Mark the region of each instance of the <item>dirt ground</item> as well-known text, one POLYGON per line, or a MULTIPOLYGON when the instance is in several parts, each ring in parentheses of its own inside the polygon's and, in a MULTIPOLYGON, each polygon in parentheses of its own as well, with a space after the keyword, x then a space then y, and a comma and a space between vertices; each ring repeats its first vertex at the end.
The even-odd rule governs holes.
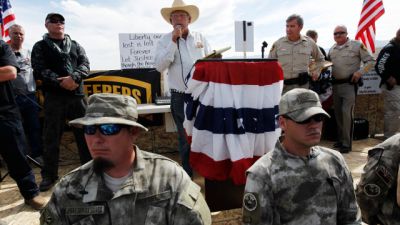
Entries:
MULTIPOLYGON (((13 225, 35 225, 39 224, 39 212, 32 209, 24 204, 23 199, 19 193, 15 183, 8 175, 4 181, 0 183, 0 221, 6 224, 13 225)), ((345 154, 344 156, 351 170, 355 183, 358 182, 363 166, 365 163, 368 149, 380 142, 378 139, 370 138, 353 142, 353 151, 349 154, 345 154)), ((147 140, 145 135, 138 145, 145 150, 161 149, 163 154, 176 160, 179 158, 177 152, 173 152, 176 141, 170 141, 177 138, 171 135, 163 137, 156 135, 154 130, 147 134, 147 140), (156 146, 163 142, 162 146, 156 146)), ((79 161, 76 151, 76 147, 72 137, 71 133, 67 132, 64 136, 61 149, 60 168, 59 168, 61 176, 79 165, 79 161)), ((233 225, 240 224, 241 214, 241 209, 235 209, 226 211, 212 212, 213 225, 233 225)), ((33 166, 37 183, 41 180, 39 168, 33 166)), ((204 178, 196 176, 194 180, 204 189, 204 178)), ((41 194, 49 200, 52 190, 50 190, 41 194)), ((327 141, 323 141, 322 145, 330 147, 334 143, 327 141)), ((6 173, 5 167, 0 169, 2 176, 6 173)))

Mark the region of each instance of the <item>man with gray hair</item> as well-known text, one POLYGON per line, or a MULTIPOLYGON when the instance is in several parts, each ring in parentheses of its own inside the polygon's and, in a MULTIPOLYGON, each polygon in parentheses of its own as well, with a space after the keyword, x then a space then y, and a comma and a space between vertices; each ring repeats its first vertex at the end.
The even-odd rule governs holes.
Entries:
POLYGON ((247 172, 247 178, 243 200, 243 223, 247 225, 288 224, 295 225, 322 224, 326 225, 347 224, 361 224, 359 209, 356 202, 351 174, 341 154, 336 151, 316 145, 320 142, 323 119, 329 116, 322 108, 318 95, 313 91, 301 88, 297 88, 289 91, 282 96, 279 106, 279 116, 278 121, 279 125, 284 132, 282 139, 277 141, 275 148, 259 159, 247 172))
POLYGON ((352 148, 353 130, 353 114, 359 81, 363 75, 367 73, 374 66, 374 59, 361 42, 349 39, 348 36, 347 29, 343 24, 335 27, 333 34, 334 39, 336 43, 330 48, 328 55, 329 60, 333 63, 332 71, 333 81, 333 95, 335 116, 337 127, 338 139, 333 147, 338 149, 342 153, 346 153, 350 152, 352 148))
MULTIPOLYGON (((22 118, 24 128, 30 149, 29 155, 41 164, 43 163, 42 154, 43 150, 41 126, 40 127, 39 115, 40 107, 35 96, 36 92, 36 85, 31 64, 31 51, 22 47, 25 37, 25 32, 22 26, 17 24, 14 24, 9 28, 10 40, 9 44, 15 55, 20 69, 15 80, 12 81, 17 104, 22 118)), ((28 152, 24 153, 28 155, 28 152)))
POLYGON ((138 116, 136 100, 129 96, 102 93, 90 96, 88 100, 88 107, 84 117, 70 121, 71 125, 83 128, 87 144, 93 160, 71 172, 61 179, 55 188, 49 203, 41 213, 41 224, 95 224, 99 225, 108 224, 164 224, 185 225, 189 224, 206 225, 211 224, 211 217, 209 209, 200 191, 200 187, 195 184, 181 167, 175 162, 165 157, 155 154, 142 151, 134 144, 141 131, 148 131, 145 127, 137 122, 138 116))
POLYGON ((294 88, 300 87, 309 89, 309 79, 317 80, 323 65, 324 57, 315 42, 309 37, 301 35, 300 33, 303 27, 303 18, 299 15, 293 14, 286 19, 286 36, 279 39, 272 46, 269 54, 269 58, 276 58, 281 65, 284 73, 284 84, 283 93, 284 93, 294 88), (314 68, 310 70, 312 64, 314 68))

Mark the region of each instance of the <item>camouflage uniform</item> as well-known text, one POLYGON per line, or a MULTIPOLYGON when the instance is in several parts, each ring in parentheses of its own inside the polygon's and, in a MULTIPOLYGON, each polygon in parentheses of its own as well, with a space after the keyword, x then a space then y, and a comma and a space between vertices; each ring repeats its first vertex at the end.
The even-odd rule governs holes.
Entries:
POLYGON ((199 224, 211 224, 211 218, 209 209, 200 191, 200 187, 193 183, 183 169, 171 160, 162 156, 142 151, 136 147, 136 159, 133 171, 133 175, 126 180, 119 190, 113 193, 105 186, 103 178, 93 172, 92 161, 67 174, 56 186, 50 201, 41 214, 40 224, 93 224, 100 225, 105 224, 109 225, 144 224, 172 224, 176 225, 199 224))
MULTIPOLYGON (((300 77, 298 73, 309 72, 309 67, 311 63, 311 59, 315 60, 317 68, 315 68, 321 70, 322 66, 322 62, 324 61, 324 56, 319 49, 315 42, 310 38, 306 36, 301 35, 299 40, 295 42, 290 41, 287 37, 283 37, 277 40, 273 45, 271 49, 269 54, 269 58, 276 58, 281 65, 284 72, 284 79, 286 80, 300 77)), ((309 88, 309 83, 306 84, 300 86, 296 84, 290 85, 284 85, 283 94, 290 90, 297 87, 309 88)))
POLYGON ((334 44, 329 52, 328 57, 333 62, 332 75, 337 82, 333 82, 333 94, 335 114, 338 132, 338 141, 342 143, 345 147, 351 148, 352 140, 353 118, 353 113, 356 96, 356 90, 354 84, 349 83, 350 78, 357 70, 363 74, 367 73, 374 64, 374 60, 363 44, 357 41, 349 40, 341 46, 334 44), (361 68, 361 62, 364 62, 363 66, 361 68), (345 82, 338 82, 343 81, 345 82))
POLYGON ((274 150, 268 153, 258 160, 247 172, 247 180, 245 188, 243 207, 243 220, 244 224, 283 224, 302 225, 319 224, 323 225, 344 224, 361 224, 360 216, 354 193, 353 182, 350 172, 342 156, 338 152, 319 146, 312 147, 309 157, 301 157, 288 153, 278 140, 274 150))
POLYGON ((396 190, 400 184, 400 180, 398 176, 400 161, 400 153, 399 149, 400 143, 400 134, 396 134, 385 141, 379 144, 369 151, 368 155, 369 157, 368 161, 365 166, 359 183, 356 191, 359 204, 363 214, 363 220, 372 225, 377 223, 375 216, 377 217, 381 225, 400 225, 400 207, 395 198, 400 199, 399 193, 396 197, 396 190))

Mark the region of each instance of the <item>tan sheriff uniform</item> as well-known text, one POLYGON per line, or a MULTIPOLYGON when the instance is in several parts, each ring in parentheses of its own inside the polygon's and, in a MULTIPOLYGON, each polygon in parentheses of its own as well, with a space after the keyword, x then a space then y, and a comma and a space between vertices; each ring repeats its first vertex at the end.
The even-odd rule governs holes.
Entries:
POLYGON ((348 82, 353 73, 358 71, 364 74, 368 72, 370 68, 372 68, 374 64, 374 60, 365 47, 360 42, 349 39, 344 45, 340 46, 336 44, 333 45, 328 54, 328 58, 332 61, 333 65, 332 70, 332 75, 338 82, 342 81, 345 83, 333 83, 333 89, 334 107, 338 133, 338 140, 345 147, 351 148, 353 121, 353 109, 355 104, 356 90, 354 85, 348 82), (363 66, 361 66, 361 62, 364 62, 363 66))
MULTIPOLYGON (((294 42, 290 41, 287 37, 283 37, 276 41, 273 45, 269 54, 269 58, 276 58, 281 65, 284 73, 284 79, 286 80, 296 78, 298 79, 299 73, 308 72, 310 75, 309 67, 313 59, 315 61, 317 70, 320 71, 322 67, 322 63, 324 62, 324 56, 319 49, 315 42, 310 38, 306 36, 301 35, 299 40, 294 42)), ((298 87, 309 88, 309 83, 302 85, 294 84, 288 85, 284 85, 283 93, 298 87)))

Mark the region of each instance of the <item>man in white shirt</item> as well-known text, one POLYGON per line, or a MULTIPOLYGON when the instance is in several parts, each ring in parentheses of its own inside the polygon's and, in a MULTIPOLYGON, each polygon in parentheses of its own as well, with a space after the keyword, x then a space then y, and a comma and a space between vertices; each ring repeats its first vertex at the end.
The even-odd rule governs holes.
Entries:
POLYGON ((192 174, 192 170, 189 164, 189 157, 190 147, 187 141, 185 132, 183 126, 184 118, 184 94, 190 75, 191 70, 196 60, 200 59, 211 53, 211 49, 207 41, 201 33, 189 31, 188 25, 196 21, 199 15, 199 9, 194 5, 187 5, 181 0, 174 0, 171 8, 162 8, 161 13, 164 19, 173 26, 172 32, 168 33, 162 37, 158 44, 155 59, 155 66, 158 71, 162 72, 168 69, 168 83, 171 93, 171 112, 178 130, 179 148, 183 167, 190 177, 192 174))

